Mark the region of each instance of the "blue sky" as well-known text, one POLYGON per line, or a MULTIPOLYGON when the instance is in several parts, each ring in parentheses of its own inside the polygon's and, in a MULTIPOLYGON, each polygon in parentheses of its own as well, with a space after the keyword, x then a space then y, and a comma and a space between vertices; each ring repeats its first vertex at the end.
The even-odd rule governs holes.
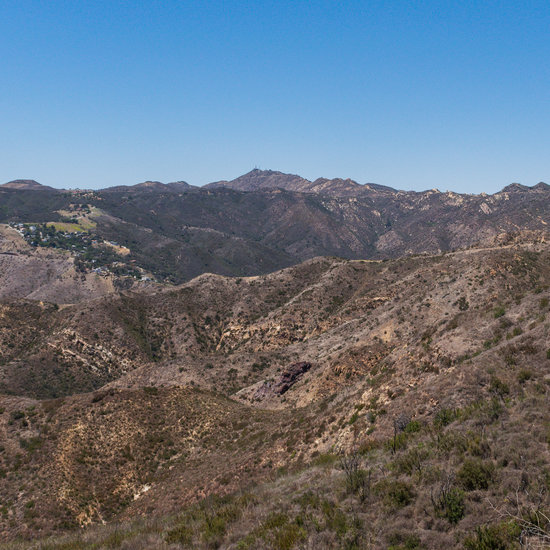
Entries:
POLYGON ((402 189, 440 188, 464 192, 494 192, 513 181, 529 185, 550 180, 550 3, 546 1, 359 1, 254 1, 47 1, 3 0, 0 7, 0 181, 29 177, 56 187, 96 188, 153 179, 163 181, 185 180, 197 185, 221 179, 231 179, 256 167, 300 174, 305 177, 350 177, 362 183, 374 182, 402 189))

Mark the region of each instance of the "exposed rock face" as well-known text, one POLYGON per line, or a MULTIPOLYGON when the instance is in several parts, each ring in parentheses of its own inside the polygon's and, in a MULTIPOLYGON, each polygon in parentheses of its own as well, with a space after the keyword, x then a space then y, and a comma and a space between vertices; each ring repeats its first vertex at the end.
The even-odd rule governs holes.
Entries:
POLYGON ((311 369, 312 364, 308 362, 297 362, 290 365, 280 376, 277 382, 266 381, 257 388, 254 394, 254 399, 261 400, 271 396, 281 396, 286 392, 307 372, 311 369))
POLYGON ((273 392, 279 395, 283 394, 298 381, 305 372, 309 371, 312 365, 308 362, 298 362, 290 365, 282 374, 278 382, 273 387, 273 392))

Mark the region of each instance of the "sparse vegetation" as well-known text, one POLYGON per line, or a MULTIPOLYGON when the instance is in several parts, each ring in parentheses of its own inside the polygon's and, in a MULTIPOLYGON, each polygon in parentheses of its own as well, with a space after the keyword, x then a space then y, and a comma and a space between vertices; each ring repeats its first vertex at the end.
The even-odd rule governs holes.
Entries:
POLYGON ((98 298, 54 304, 46 300, 14 300, 1 303, 0 346, 3 421, 6 437, 0 449, 0 526, 10 539, 53 536, 48 547, 193 548, 417 548, 450 547, 484 548, 517 546, 529 520, 533 541, 545 540, 541 517, 548 514, 550 418, 546 404, 548 394, 547 325, 540 299, 550 280, 548 251, 525 255, 520 245, 370 263, 323 258, 262 277, 230 279, 208 274, 179 287, 111 289, 98 298), (494 295, 505 305, 494 307, 494 295))
POLYGON ((500 318, 504 316, 506 312, 506 310, 504 306, 499 306, 495 308, 494 313, 494 318, 496 319, 500 318))

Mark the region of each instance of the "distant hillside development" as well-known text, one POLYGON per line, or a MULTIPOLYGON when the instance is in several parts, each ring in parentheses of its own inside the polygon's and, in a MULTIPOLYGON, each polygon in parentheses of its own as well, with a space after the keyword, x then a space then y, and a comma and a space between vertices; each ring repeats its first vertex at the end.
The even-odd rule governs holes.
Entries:
POLYGON ((308 182, 300 177, 256 170, 231 182, 219 182, 203 188, 155 182, 100 191, 51 191, 0 186, 0 498, 0 549, 175 548, 282 549, 540 549, 550 547, 550 249, 546 225, 550 223, 549 186, 511 186, 492 196, 433 192, 415 193, 339 180, 308 182))

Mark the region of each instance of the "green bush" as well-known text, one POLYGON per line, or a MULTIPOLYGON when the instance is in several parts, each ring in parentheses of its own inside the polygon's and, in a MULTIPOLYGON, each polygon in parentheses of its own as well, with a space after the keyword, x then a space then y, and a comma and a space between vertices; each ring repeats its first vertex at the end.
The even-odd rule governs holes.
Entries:
POLYGON ((532 378, 532 373, 530 370, 526 369, 522 369, 518 374, 518 381, 521 385, 532 378))
POLYGON ((190 527, 185 524, 181 524, 174 528, 169 531, 165 537, 165 541, 170 544, 192 545, 192 531, 190 527))
POLYGON ((205 541, 217 544, 225 533, 227 529, 227 522, 225 517, 221 514, 215 515, 211 515, 207 514, 202 525, 202 536, 205 541))
POLYGON ((323 453, 315 457, 312 464, 316 466, 332 466, 338 459, 338 455, 331 453, 323 453))
POLYGON ((393 534, 388 537, 388 544, 389 542, 388 550, 417 550, 421 548, 421 540, 417 535, 405 533, 398 532, 393 534))
POLYGON ((445 427, 458 418, 459 414, 458 410, 446 408, 441 408, 436 414, 434 418, 434 425, 440 428, 445 427))
POLYGON ((516 543, 521 533, 521 529, 514 521, 499 524, 486 526, 481 526, 477 528, 475 534, 467 537, 464 543, 465 550, 511 550, 518 547, 516 543))
POLYGON ((19 443, 21 447, 30 453, 33 453, 43 445, 43 440, 39 437, 31 437, 29 438, 20 438, 19 443))
POLYGON ((486 490, 493 479, 494 471, 494 466, 492 463, 478 459, 467 459, 457 473, 457 479, 460 484, 466 491, 479 490, 486 490))
POLYGON ((23 411, 17 410, 15 411, 13 411, 10 416, 10 420, 13 421, 19 420, 25 417, 25 413, 23 411))
POLYGON ((486 402, 485 409, 490 421, 496 421, 501 415, 503 411, 503 406, 501 402, 498 397, 494 397, 486 402))
POLYGON ((296 546, 299 542, 303 542, 307 538, 307 534, 304 528, 295 523, 290 523, 283 526, 276 530, 274 538, 275 548, 282 550, 290 550, 296 546))
POLYGON ((457 488, 453 488, 444 496, 444 505, 443 516, 452 524, 458 523, 464 516, 465 511, 464 502, 464 492, 457 488))
POLYGON ((422 427, 422 425, 420 421, 413 420, 408 423, 404 430, 404 432, 409 433, 416 433, 420 431, 422 427))
POLYGON ((404 432, 400 432, 402 433, 397 433, 390 439, 385 442, 385 448, 393 453, 394 453, 398 450, 404 450, 407 446, 408 438, 408 434, 404 432))
POLYGON ((403 481, 395 480, 383 480, 376 485, 375 489, 377 494, 381 495, 385 505, 391 509, 400 509, 410 504, 414 498, 415 494, 410 484, 403 481))
POLYGON ((369 473, 363 469, 359 469, 346 476, 346 487, 349 493, 357 493, 366 488, 369 482, 369 473))
POLYGON ((335 532, 339 537, 343 537, 348 532, 348 521, 345 513, 332 502, 328 500, 323 500, 321 503, 321 510, 324 516, 325 523, 325 527, 331 531, 335 532))
POLYGON ((289 518, 287 514, 280 512, 275 512, 270 514, 262 524, 262 528, 265 530, 272 530, 281 527, 285 525, 289 522, 289 518))
POLYGON ((452 524, 458 523, 464 516, 465 509, 464 504, 464 495, 463 491, 454 485, 454 477, 451 475, 443 479, 437 491, 432 490, 431 499, 434 510, 437 516, 446 518, 452 524))
POLYGON ((504 307, 505 306, 500 306, 494 309, 494 318, 496 319, 504 316, 506 311, 504 307))
POLYGON ((415 473, 421 474, 423 469, 423 465, 429 456, 429 451, 422 447, 415 447, 395 460, 394 464, 397 471, 408 475, 412 475, 415 473))
POLYGON ((491 379, 490 387, 490 391, 495 394, 501 397, 510 393, 510 390, 508 385, 497 377, 493 376, 491 379))

